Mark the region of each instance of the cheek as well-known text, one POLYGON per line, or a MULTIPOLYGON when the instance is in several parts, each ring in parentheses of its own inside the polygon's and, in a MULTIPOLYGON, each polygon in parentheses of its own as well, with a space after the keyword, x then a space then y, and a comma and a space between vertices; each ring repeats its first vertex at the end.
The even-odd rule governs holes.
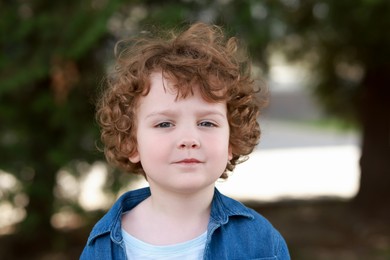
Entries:
POLYGON ((217 137, 214 137, 216 136, 210 138, 205 142, 207 142, 209 147, 212 152, 213 153, 221 155, 227 155, 230 161, 231 152, 232 150, 229 144, 229 138, 228 134, 222 134, 217 137))
POLYGON ((141 160, 147 158, 154 160, 159 160, 166 157, 168 153, 168 148, 170 147, 169 145, 168 138, 158 138, 158 136, 152 135, 146 135, 140 140, 139 144, 140 158, 141 160))

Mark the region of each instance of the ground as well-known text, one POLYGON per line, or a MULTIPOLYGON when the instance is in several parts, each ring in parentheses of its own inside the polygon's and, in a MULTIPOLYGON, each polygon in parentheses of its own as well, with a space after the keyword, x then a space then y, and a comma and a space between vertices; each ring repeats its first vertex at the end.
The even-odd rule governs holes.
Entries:
POLYGON ((292 259, 306 260, 310 259, 321 260, 381 260, 390 259, 390 215, 388 210, 384 209, 379 212, 362 214, 353 207, 350 202, 335 200, 322 200, 324 201, 286 202, 276 204, 262 205, 247 203, 269 219, 273 224, 284 236, 288 244, 292 259))

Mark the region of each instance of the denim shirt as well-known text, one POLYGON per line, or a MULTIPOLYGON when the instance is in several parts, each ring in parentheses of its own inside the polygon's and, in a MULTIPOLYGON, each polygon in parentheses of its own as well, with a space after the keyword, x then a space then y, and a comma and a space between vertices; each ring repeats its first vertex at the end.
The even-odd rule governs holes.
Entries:
MULTIPOLYGON (((210 218, 207 230, 207 239, 203 259, 217 260, 240 260, 259 259, 263 260, 280 259, 284 260, 290 258, 286 243, 278 231, 263 217, 253 210, 246 207, 241 203, 223 195, 216 188, 212 202, 210 218)), ((101 220, 97 223, 91 232, 86 245, 81 255, 80 259, 126 259, 126 252, 121 231, 121 220, 122 214, 130 210, 151 195, 149 188, 143 188, 138 190, 128 192, 121 196, 101 220)))

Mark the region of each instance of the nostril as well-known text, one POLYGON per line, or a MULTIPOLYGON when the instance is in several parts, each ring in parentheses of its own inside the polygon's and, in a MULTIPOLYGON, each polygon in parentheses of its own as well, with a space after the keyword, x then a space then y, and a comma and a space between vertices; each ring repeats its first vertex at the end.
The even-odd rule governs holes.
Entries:
POLYGON ((181 142, 179 142, 181 143, 177 146, 182 149, 184 148, 188 148, 195 149, 199 147, 200 146, 198 141, 194 140, 185 140, 181 142))

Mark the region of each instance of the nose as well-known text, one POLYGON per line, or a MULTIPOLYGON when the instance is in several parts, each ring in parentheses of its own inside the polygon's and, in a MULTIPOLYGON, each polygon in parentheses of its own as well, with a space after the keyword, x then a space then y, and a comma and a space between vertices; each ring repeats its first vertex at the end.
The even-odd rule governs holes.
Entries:
POLYGON ((177 131, 175 132, 177 140, 177 148, 180 149, 196 149, 200 148, 201 145, 199 133, 196 124, 195 124, 191 121, 180 124, 177 124, 176 129, 177 131))
POLYGON ((183 139, 179 142, 178 147, 180 149, 196 149, 200 148, 200 142, 194 138, 186 138, 184 139, 183 139))
POLYGON ((178 132, 178 148, 181 149, 196 149, 200 147, 200 141, 197 134, 196 130, 188 127, 184 128, 183 127, 182 131, 178 132))

